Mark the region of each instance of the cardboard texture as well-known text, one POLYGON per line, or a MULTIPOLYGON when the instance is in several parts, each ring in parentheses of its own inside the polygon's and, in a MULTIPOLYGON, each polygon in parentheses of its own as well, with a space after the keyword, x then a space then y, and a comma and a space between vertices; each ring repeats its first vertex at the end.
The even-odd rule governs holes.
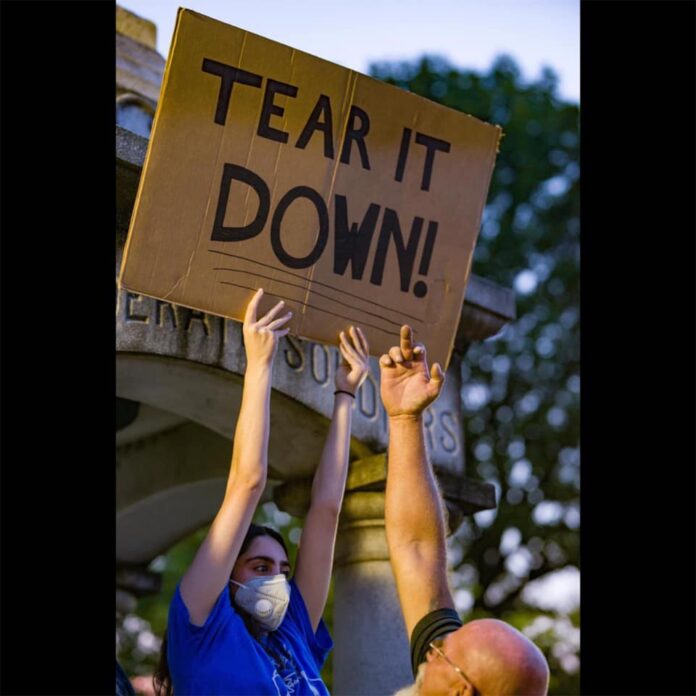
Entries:
POLYGON ((255 289, 262 286, 266 294, 260 310, 267 311, 280 297, 293 312, 291 332, 304 338, 336 345, 338 332, 359 324, 367 335, 374 356, 397 344, 401 323, 411 323, 416 339, 427 344, 429 361, 449 362, 501 129, 350 70, 188 10, 180 8, 124 255, 120 281, 127 290, 240 321, 255 289))

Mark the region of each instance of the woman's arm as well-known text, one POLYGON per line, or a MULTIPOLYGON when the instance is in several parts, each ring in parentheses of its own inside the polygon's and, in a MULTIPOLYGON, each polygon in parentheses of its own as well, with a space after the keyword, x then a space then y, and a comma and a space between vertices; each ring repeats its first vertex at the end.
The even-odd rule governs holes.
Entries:
POLYGON ((247 307, 243 329, 247 360, 241 407, 235 433, 231 463, 225 495, 221 506, 205 538, 183 578, 180 587, 182 598, 189 612, 191 623, 203 625, 220 593, 227 585, 242 543, 266 483, 269 430, 269 407, 271 384, 271 368, 279 339, 289 332, 284 326, 291 316, 290 312, 275 320, 285 303, 279 302, 263 317, 257 321, 257 310, 264 291, 259 289, 247 307))
MULTIPOLYGON (((319 464, 315 473, 312 486, 310 508, 307 514, 298 552, 295 579, 308 611, 313 630, 317 629, 327 599, 332 568, 336 535, 348 468, 353 397, 340 393, 335 396, 332 420, 319 464)), ((355 394, 367 375, 369 367, 369 348, 362 330, 351 327, 350 332, 351 342, 341 331, 339 347, 343 360, 337 371, 335 382, 337 389, 355 394)))

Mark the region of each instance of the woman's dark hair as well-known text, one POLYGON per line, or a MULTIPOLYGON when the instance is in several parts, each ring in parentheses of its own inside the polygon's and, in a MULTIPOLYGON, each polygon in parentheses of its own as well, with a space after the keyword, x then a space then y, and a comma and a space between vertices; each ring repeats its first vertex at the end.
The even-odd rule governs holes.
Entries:
MULTIPOLYGON (((173 696, 173 687, 167 659, 167 629, 165 629, 160 651, 159 664, 153 675, 153 684, 157 696, 173 696)), ((282 535, 277 531, 269 527, 252 523, 249 528, 240 548, 239 556, 243 555, 248 549, 254 539, 263 536, 270 537, 279 543, 288 556, 288 551, 282 535)), ((235 608, 243 620, 247 629, 254 638, 258 639, 260 632, 258 626, 248 614, 240 608, 235 608)))
POLYGON ((269 527, 261 525, 257 525, 252 523, 246 535, 240 548, 239 556, 243 555, 248 549, 254 539, 261 536, 269 536, 279 543, 285 552, 286 556, 289 556, 285 542, 281 534, 277 531, 269 527))

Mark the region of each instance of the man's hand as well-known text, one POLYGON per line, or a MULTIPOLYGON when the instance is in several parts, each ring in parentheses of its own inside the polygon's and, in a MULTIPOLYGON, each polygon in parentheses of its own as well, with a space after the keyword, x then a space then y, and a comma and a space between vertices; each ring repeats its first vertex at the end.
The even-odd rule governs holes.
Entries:
POLYGON ((354 396, 367 376, 369 369, 369 347, 366 339, 361 329, 351 326, 349 332, 352 343, 348 340, 344 331, 339 333, 339 350, 343 358, 336 372, 335 383, 337 389, 351 392, 354 396))
POLYGON ((380 358, 381 382, 381 397, 388 416, 391 417, 407 415, 414 416, 421 414, 424 409, 437 398, 444 384, 445 376, 438 362, 432 365, 432 375, 428 368, 425 346, 421 344, 413 345, 412 330, 410 326, 403 325, 400 334, 400 346, 395 346, 380 358))
POLYGON ((278 319, 274 319, 284 306, 284 301, 280 301, 267 313, 261 318, 257 320, 257 310, 263 295, 263 289, 259 289, 252 298, 247 307, 243 327, 243 332, 248 366, 254 366, 269 367, 272 363, 276 352, 279 339, 289 333, 289 328, 282 328, 291 317, 293 312, 287 313, 278 319))

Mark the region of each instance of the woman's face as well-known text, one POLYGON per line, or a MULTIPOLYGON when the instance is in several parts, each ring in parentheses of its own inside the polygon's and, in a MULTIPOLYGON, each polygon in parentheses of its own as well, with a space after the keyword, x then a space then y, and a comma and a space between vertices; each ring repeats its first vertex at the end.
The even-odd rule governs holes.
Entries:
MULTIPOLYGON (((272 576, 280 574, 290 575, 290 564, 286 554, 281 545, 270 536, 258 536, 251 543, 248 549, 237 560, 233 569, 231 578, 237 582, 244 584, 251 579, 262 576, 272 576)), ((236 591, 237 585, 231 585, 233 595, 236 591)))

